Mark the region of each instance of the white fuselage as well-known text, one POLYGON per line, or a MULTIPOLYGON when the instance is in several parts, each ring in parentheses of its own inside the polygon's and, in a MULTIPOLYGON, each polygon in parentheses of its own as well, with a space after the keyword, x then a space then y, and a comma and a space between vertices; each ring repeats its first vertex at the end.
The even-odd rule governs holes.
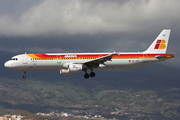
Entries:
MULTIPOLYGON (((29 54, 23 54, 12 57, 12 59, 6 62, 5 65, 7 68, 19 70, 56 70, 65 69, 68 67, 64 64, 69 63, 67 64, 74 63, 82 63, 90 61, 106 55, 111 53, 68 53, 64 54, 62 53, 59 53, 55 54, 45 54, 48 55, 53 55, 53 57, 45 58, 34 58, 27 55, 29 54), (79 59, 76 57, 81 55, 85 56, 80 59, 79 59), (89 57, 87 56, 92 56, 90 55, 94 55, 97 57, 89 57), (63 59, 62 56, 67 56, 67 57, 63 59), (56 58, 52 58, 55 56, 57 56, 56 58)), ((142 66, 158 62, 162 61, 167 59, 168 58, 159 60, 154 56, 158 56, 160 54, 149 54, 137 53, 133 52, 135 53, 121 53, 120 55, 115 56, 110 60, 104 63, 99 65, 99 68, 103 69, 115 69, 130 68, 142 66)), ((97 69, 99 69, 98 68, 94 68, 97 69)))

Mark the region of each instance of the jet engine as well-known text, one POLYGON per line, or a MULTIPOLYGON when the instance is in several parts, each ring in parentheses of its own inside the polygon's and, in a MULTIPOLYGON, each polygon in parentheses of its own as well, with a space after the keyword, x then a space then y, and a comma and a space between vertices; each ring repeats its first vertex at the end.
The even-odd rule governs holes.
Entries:
POLYGON ((65 75, 69 75, 75 73, 81 72, 83 69, 83 65, 81 64, 69 64, 67 69, 62 69, 60 70, 60 74, 65 75))

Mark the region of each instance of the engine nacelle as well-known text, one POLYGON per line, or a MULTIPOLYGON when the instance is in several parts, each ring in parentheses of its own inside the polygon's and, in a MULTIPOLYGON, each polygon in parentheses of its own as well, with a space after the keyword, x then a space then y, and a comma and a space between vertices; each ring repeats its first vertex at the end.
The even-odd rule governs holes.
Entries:
POLYGON ((69 67, 70 72, 81 72, 83 68, 82 64, 70 64, 69 67))
POLYGON ((69 75, 75 73, 81 72, 83 69, 83 68, 82 64, 69 64, 67 69, 62 69, 60 70, 60 74, 65 75, 69 75))
POLYGON ((60 72, 61 75, 67 75, 74 74, 68 70, 70 69, 61 69, 60 72))

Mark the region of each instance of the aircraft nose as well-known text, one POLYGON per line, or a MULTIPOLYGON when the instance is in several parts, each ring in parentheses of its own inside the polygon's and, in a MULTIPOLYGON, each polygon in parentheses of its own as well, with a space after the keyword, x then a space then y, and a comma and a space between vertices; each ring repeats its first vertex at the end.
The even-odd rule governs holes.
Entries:
POLYGON ((8 68, 12 65, 8 62, 10 61, 7 61, 7 63, 6 61, 4 65, 7 69, 8 68))

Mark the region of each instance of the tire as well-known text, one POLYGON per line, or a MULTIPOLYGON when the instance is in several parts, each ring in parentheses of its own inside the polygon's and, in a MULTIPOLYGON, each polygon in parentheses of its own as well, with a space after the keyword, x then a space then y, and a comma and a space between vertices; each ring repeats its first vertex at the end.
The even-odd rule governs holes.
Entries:
POLYGON ((23 79, 27 78, 26 77, 26 75, 23 75, 23 79))
POLYGON ((88 79, 89 78, 89 74, 86 73, 84 76, 84 78, 88 79))
POLYGON ((91 77, 94 77, 95 75, 94 71, 93 73, 92 71, 90 74, 91 77))

